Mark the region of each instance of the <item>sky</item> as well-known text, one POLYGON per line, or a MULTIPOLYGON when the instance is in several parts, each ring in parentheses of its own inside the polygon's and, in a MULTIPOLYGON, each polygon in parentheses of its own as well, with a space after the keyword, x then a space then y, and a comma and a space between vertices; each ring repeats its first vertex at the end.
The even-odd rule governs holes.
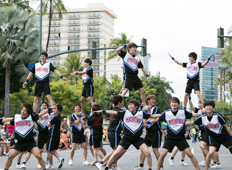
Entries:
MULTIPOLYGON (((225 36, 232 23, 231 11, 232 1, 230 0, 196 0, 192 1, 186 0, 145 0, 141 1, 135 0, 119 0, 115 1, 109 0, 87 0, 83 1, 77 0, 63 0, 65 5, 70 8, 85 8, 90 3, 102 3, 115 12, 118 17, 115 21, 114 26, 114 36, 119 38, 119 33, 125 33, 129 39, 133 35, 132 39, 136 44, 140 45, 143 37, 147 39, 147 52, 151 54, 150 67, 151 74, 155 75, 160 72, 161 77, 165 77, 167 81, 172 82, 171 86, 175 92, 172 96, 176 96, 182 101, 183 101, 187 79, 186 74, 186 69, 173 62, 168 55, 169 52, 176 60, 183 62, 187 62, 189 52, 196 52, 198 55, 198 62, 201 56, 201 46, 213 47, 217 47, 217 29, 220 27, 224 28, 225 36)), ((198 105, 198 99, 195 93, 191 93, 192 101, 195 107, 198 105)), ((37 7, 39 3, 33 3, 31 7, 37 7)))

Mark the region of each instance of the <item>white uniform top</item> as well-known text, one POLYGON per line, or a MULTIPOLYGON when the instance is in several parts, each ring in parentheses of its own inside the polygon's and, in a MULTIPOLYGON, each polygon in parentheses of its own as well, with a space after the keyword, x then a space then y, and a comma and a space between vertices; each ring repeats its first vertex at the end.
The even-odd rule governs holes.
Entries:
POLYGON ((36 63, 35 66, 35 76, 38 80, 42 81, 46 78, 50 76, 50 62, 47 62, 42 65, 41 63, 36 63))

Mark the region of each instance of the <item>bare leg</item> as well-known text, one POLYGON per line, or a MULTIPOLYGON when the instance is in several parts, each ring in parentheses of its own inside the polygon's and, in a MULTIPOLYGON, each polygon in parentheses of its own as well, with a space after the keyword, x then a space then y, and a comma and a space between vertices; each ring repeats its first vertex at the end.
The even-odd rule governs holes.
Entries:
POLYGON ((142 152, 146 155, 147 159, 148 168, 151 169, 152 167, 152 160, 150 152, 146 144, 144 143, 139 147, 142 152))
POLYGON ((157 160, 157 162, 160 156, 160 152, 159 154, 158 148, 152 148, 154 154, 155 154, 157 160))
POLYGON ((116 162, 122 155, 123 152, 124 154, 126 150, 120 145, 119 145, 116 150, 111 156, 106 166, 106 167, 110 168, 114 162, 116 162))
POLYGON ((205 170, 208 170, 210 163, 210 161, 212 157, 213 156, 215 151, 216 151, 216 148, 212 146, 210 147, 209 148, 209 152, 207 156, 206 155, 206 159, 205 162, 206 160, 205 165, 205 170))
POLYGON ((54 105, 54 101, 52 99, 50 94, 46 95, 46 96, 48 100, 49 104, 50 107, 54 105))
POLYGON ((76 143, 72 143, 72 148, 70 152, 70 160, 73 160, 74 153, 76 149, 76 143))
POLYGON ((27 152, 26 156, 25 157, 23 162, 27 162, 29 159, 31 155, 31 152, 27 152))
POLYGON ((163 165, 164 159, 166 156, 168 152, 168 150, 164 148, 163 147, 162 152, 158 160, 157 166, 157 170, 160 170, 161 166, 163 165))
POLYGON ((53 165, 52 152, 53 151, 47 151, 47 157, 49 164, 49 165, 53 165))
POLYGON ((141 98, 143 106, 144 105, 146 105, 146 96, 145 89, 143 87, 139 89, 139 90, 141 94, 141 98))
POLYGON ((91 105, 91 107, 94 103, 94 97, 93 96, 89 96, 88 98, 89 102, 91 105))
POLYGON ((38 113, 39 111, 38 105, 40 97, 36 96, 34 97, 33 110, 35 113, 38 113))
POLYGON ((83 142, 82 144, 81 142, 82 149, 83 147, 83 151, 84 161, 88 160, 87 159, 87 142, 83 142))
POLYGON ((85 100, 86 98, 82 96, 81 97, 81 112, 84 113, 85 104, 85 100))
POLYGON ((184 160, 185 158, 185 152, 183 151, 181 151, 181 160, 184 160))
POLYGON ((204 99, 200 93, 200 91, 199 90, 195 91, 195 92, 202 104, 203 102, 204 104, 204 99))
POLYGON ((141 151, 140 154, 140 164, 144 164, 145 158, 146 157, 144 153, 141 151))
POLYGON ((47 168, 45 167, 45 163, 40 153, 40 150, 36 147, 34 147, 31 151, 37 159, 42 168, 43 169, 47 168))
POLYGON ((106 155, 107 154, 105 149, 102 147, 101 146, 100 150, 105 157, 106 155))
POLYGON ((200 169, 198 163, 197 159, 195 157, 191 152, 190 147, 189 147, 184 150, 184 151, 191 160, 192 163, 197 170, 199 170, 200 169))
POLYGON ((10 155, 9 155, 7 160, 5 164, 5 169, 9 169, 9 168, 11 165, 13 160, 20 152, 20 151, 13 149, 12 148, 10 155))
POLYGON ((207 156, 209 151, 209 147, 208 147, 206 142, 201 141, 199 144, 201 149, 204 156, 204 159, 206 159, 206 155, 207 156))
POLYGON ((219 163, 220 163, 219 156, 218 152, 214 152, 213 157, 212 158, 214 162, 219 163))
POLYGON ((183 108, 186 108, 188 100, 188 99, 190 96, 190 94, 186 93, 185 93, 183 106, 185 107, 183 108))
POLYGON ((24 153, 25 152, 21 152, 20 154, 19 152, 17 159, 17 163, 20 164, 22 156, 24 153))
POLYGON ((178 149, 176 146, 172 152, 172 156, 170 157, 174 158, 177 153, 179 149, 178 149))
POLYGON ((89 148, 93 157, 94 157, 94 153, 93 148, 92 146, 89 146, 89 148))
POLYGON ((124 99, 125 94, 129 91, 128 90, 127 88, 123 88, 122 91, 121 95, 124 99))

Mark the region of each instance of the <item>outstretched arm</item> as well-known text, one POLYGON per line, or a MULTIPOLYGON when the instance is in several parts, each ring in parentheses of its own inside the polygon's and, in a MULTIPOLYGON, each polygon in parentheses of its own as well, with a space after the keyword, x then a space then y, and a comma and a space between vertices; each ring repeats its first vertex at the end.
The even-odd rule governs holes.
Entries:
POLYGON ((117 48, 116 50, 118 54, 120 54, 122 49, 125 48, 127 48, 133 43, 131 42, 127 44, 124 44, 124 45, 117 48))
POLYGON ((94 113, 103 113, 112 114, 116 115, 117 113, 117 111, 111 110, 97 110, 99 111, 94 111, 94 113))
POLYGON ((202 115, 202 113, 192 113, 192 117, 197 117, 202 115))
POLYGON ((23 83, 22 88, 25 88, 27 85, 29 81, 33 74, 34 73, 30 72, 27 77, 26 81, 23 83))
POLYGON ((182 63, 178 61, 172 56, 168 53, 168 54, 171 58, 171 59, 177 63, 179 65, 183 66, 183 63, 182 63))
POLYGON ((55 69, 54 72, 62 79, 67 83, 68 82, 66 78, 63 77, 57 69, 55 69))
POLYGON ((185 126, 190 126, 194 125, 194 121, 190 121, 185 123, 187 125, 185 126))
POLYGON ((142 67, 141 69, 146 76, 147 78, 148 83, 150 83, 150 77, 145 68, 146 67, 142 67))
POLYGON ((88 72, 86 71, 75 71, 74 68, 73 66, 73 72, 69 74, 72 75, 85 74, 88 72))
POLYGON ((189 97, 189 104, 190 106, 193 111, 194 112, 195 112, 195 108, 192 103, 191 101, 191 97, 189 97))
POLYGON ((213 52, 208 58, 208 60, 207 60, 203 63, 201 63, 202 68, 203 67, 208 64, 208 63, 210 59, 214 54, 213 52))
POLYGON ((157 118, 153 118, 147 121, 147 125, 148 124, 154 123, 159 121, 159 117, 155 117, 157 118))
POLYGON ((39 113, 38 112, 38 117, 40 117, 47 113, 51 110, 57 108, 57 106, 58 104, 55 105, 47 109, 43 110, 39 113))
POLYGON ((153 114, 149 116, 151 117, 150 118, 154 119, 159 118, 160 114, 153 114))

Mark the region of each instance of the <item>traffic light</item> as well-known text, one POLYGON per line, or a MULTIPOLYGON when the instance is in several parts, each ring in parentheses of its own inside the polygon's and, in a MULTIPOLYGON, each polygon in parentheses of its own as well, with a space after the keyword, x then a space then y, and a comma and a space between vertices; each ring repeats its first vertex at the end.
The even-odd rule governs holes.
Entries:
POLYGON ((224 29, 220 27, 220 28, 217 29, 217 38, 218 48, 224 48, 224 29))
POLYGON ((141 41, 141 45, 145 45, 142 47, 141 48, 141 55, 143 56, 147 56, 147 39, 143 38, 141 41))
MULTIPOLYGON (((96 59, 96 50, 92 50, 91 58, 92 59, 96 59)), ((91 48, 93 48, 91 49, 96 48, 96 42, 94 41, 91 42, 91 48)))

